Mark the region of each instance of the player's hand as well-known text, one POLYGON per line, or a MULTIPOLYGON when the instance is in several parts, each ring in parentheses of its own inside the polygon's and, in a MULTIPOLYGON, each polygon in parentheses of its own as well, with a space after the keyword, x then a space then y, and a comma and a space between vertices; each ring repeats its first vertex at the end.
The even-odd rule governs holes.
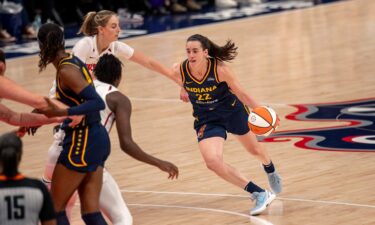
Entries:
POLYGON ((175 177, 177 179, 179 174, 178 167, 173 164, 167 161, 160 161, 160 164, 158 165, 159 169, 168 173, 169 174, 168 179, 172 179, 172 181, 175 177))
POLYGON ((187 91, 182 87, 180 91, 180 100, 182 100, 184 102, 190 102, 190 101, 187 91))
POLYGON ((85 115, 82 115, 78 116, 69 116, 69 119, 71 119, 71 122, 69 124, 70 127, 73 127, 77 125, 83 120, 84 116, 85 115))
POLYGON ((67 111, 68 110, 59 108, 57 104, 56 104, 50 99, 46 97, 44 98, 48 105, 47 107, 37 109, 37 112, 45 115, 50 118, 50 117, 54 117, 65 116, 67 115, 67 111))

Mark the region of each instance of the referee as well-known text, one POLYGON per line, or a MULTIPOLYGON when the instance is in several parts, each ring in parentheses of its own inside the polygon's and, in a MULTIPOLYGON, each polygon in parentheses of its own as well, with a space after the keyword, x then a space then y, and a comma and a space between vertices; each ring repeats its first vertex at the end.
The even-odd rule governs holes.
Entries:
POLYGON ((51 198, 47 189, 41 181, 24 177, 23 175, 19 173, 18 169, 22 153, 22 142, 20 138, 13 133, 7 133, 0 136, 0 224, 9 225, 38 225, 40 220, 42 225, 56 225, 55 212, 51 198))

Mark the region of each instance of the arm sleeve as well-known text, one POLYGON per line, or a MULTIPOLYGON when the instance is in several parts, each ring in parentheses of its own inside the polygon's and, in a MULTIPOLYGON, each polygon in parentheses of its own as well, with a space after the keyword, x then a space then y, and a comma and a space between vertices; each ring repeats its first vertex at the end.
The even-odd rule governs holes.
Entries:
POLYGON ((90 113, 96 112, 104 109, 105 107, 104 101, 101 98, 96 92, 94 87, 90 85, 88 85, 80 92, 78 96, 82 99, 86 100, 86 101, 79 105, 67 109, 68 113, 69 116, 74 115, 84 115, 90 113))
POLYGON ((87 59, 86 61, 88 55, 92 48, 91 44, 90 43, 90 38, 92 37, 84 37, 84 38, 78 41, 74 46, 72 50, 73 54, 77 57, 83 62, 86 64, 87 59))
POLYGON ((51 123, 58 122, 58 119, 54 118, 49 118, 41 114, 29 113, 17 113, 13 111, 1 104, 0 105, 0 121, 3 121, 11 125, 18 126, 24 126, 29 127, 34 126, 38 126, 51 123))
POLYGON ((41 189, 43 196, 43 202, 41 210, 39 214, 39 217, 40 221, 45 221, 52 220, 56 218, 56 214, 52 200, 52 199, 45 185, 41 182, 39 184, 40 191, 41 189))
POLYGON ((126 58, 127 59, 131 58, 133 56, 134 50, 133 48, 126 44, 122 42, 118 41, 116 41, 115 44, 115 53, 117 56, 121 56, 126 58))

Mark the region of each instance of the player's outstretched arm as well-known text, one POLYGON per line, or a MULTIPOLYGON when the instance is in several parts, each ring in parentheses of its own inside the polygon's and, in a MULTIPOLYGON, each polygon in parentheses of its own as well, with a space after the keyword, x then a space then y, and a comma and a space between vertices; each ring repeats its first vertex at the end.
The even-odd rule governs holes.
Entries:
POLYGON ((152 58, 147 56, 141 52, 139 51, 134 51, 134 52, 131 58, 128 59, 139 64, 151 70, 159 73, 162 74, 168 78, 172 80, 180 86, 182 86, 181 85, 174 75, 172 70, 169 68, 165 66, 158 61, 152 58))
POLYGON ((178 178, 178 168, 173 164, 167 161, 162 160, 152 156, 143 151, 132 138, 131 126, 130 122, 131 112, 132 109, 130 100, 124 95, 120 92, 116 91, 111 93, 106 96, 106 101, 108 106, 115 114, 117 131, 120 142, 121 149, 126 153, 132 157, 140 161, 157 167, 163 171, 168 172, 170 179, 178 178))
POLYGON ((32 113, 18 113, 13 111, 5 106, 1 104, 0 105, 0 121, 2 121, 14 126, 23 126, 27 127, 36 126, 46 125, 44 124, 58 123, 63 121, 64 117, 59 117, 49 118, 44 115, 32 113))
POLYGON ((31 106, 35 108, 39 108, 47 106, 47 104, 43 97, 33 93, 25 89, 6 77, 0 76, 0 98, 3 98, 15 101, 31 106))

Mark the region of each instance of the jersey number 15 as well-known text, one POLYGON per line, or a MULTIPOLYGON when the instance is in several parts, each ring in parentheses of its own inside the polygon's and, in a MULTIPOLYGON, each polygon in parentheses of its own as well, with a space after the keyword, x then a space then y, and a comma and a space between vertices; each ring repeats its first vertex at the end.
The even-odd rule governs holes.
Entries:
POLYGON ((23 205, 24 203, 24 195, 16 195, 12 196, 5 196, 5 199, 4 197, 7 207, 7 214, 8 220, 19 219, 24 219, 25 215, 25 206, 23 205))

